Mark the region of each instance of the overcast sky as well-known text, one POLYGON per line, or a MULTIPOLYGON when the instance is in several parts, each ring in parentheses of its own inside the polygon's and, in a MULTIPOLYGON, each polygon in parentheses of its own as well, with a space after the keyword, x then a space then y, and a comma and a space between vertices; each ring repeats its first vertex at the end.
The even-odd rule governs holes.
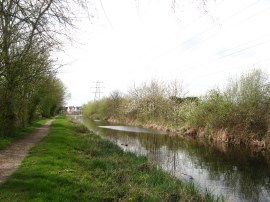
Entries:
POLYGON ((90 7, 94 19, 85 18, 85 14, 77 13, 81 20, 77 24, 78 29, 74 33, 74 43, 65 43, 64 52, 55 54, 57 58, 66 65, 58 75, 65 84, 72 96, 67 105, 82 105, 94 99, 95 81, 102 81, 102 96, 108 96, 112 90, 119 90, 125 93, 133 84, 138 85, 143 82, 157 79, 168 81, 177 79, 183 81, 189 96, 199 96, 216 87, 223 88, 230 77, 235 77, 255 67, 259 67, 270 75, 270 28, 269 24, 270 18, 270 0, 222 0, 208 4, 208 13, 205 14, 204 9, 195 4, 189 4, 190 0, 179 0, 174 12, 171 7, 171 1, 165 0, 148 0, 144 1, 128 0, 101 0, 97 0, 95 4, 90 7))

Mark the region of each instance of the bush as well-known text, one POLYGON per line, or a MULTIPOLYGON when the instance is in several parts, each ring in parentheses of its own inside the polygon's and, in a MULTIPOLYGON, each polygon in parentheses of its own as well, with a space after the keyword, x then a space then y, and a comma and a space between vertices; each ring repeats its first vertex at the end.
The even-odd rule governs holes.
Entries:
POLYGON ((244 74, 237 80, 231 80, 226 89, 222 92, 219 90, 212 90, 202 99, 201 103, 197 106, 189 120, 190 124, 197 127, 206 127, 207 129, 214 130, 222 128, 238 128, 249 133, 264 134, 267 132, 269 126, 268 121, 270 109, 270 84, 267 76, 261 70, 254 70, 246 74, 244 74))
POLYGON ((105 98, 97 101, 90 102, 84 106, 83 107, 83 115, 88 117, 92 117, 94 119, 105 120, 109 118, 110 117, 109 104, 108 99, 105 98))
POLYGON ((212 90, 200 99, 193 97, 182 98, 179 93, 184 91, 174 83, 173 88, 163 82, 152 80, 149 84, 145 83, 138 87, 131 89, 128 96, 120 96, 121 94, 116 91, 112 93, 110 98, 105 98, 95 102, 91 102, 84 107, 84 114, 96 119, 106 119, 111 117, 118 120, 125 120, 130 119, 141 124, 154 124, 169 128, 189 127, 199 127, 206 128, 210 133, 221 129, 228 128, 231 132, 238 133, 254 133, 260 135, 264 135, 269 130, 270 96, 270 83, 266 74, 259 70, 253 70, 243 75, 238 79, 231 79, 228 85, 224 90, 216 89, 212 90))

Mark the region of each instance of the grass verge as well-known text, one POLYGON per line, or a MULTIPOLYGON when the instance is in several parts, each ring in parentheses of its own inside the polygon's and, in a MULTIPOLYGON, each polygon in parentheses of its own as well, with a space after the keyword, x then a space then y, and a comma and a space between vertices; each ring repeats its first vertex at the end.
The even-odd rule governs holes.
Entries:
POLYGON ((52 125, 48 136, 43 139, 37 146, 32 149, 30 153, 24 160, 20 168, 11 176, 7 182, 0 187, 0 201, 216 201, 210 194, 201 195, 192 185, 186 185, 150 164, 145 157, 137 157, 133 154, 129 153, 124 153, 120 148, 113 144, 88 131, 78 124, 69 121, 63 117, 58 117, 52 125))
POLYGON ((0 150, 3 149, 4 149, 13 144, 20 139, 21 139, 27 135, 31 134, 33 131, 39 127, 44 124, 49 120, 47 119, 38 119, 30 125, 22 129, 21 129, 15 133, 11 136, 7 137, 1 137, 0 135, 0 150))

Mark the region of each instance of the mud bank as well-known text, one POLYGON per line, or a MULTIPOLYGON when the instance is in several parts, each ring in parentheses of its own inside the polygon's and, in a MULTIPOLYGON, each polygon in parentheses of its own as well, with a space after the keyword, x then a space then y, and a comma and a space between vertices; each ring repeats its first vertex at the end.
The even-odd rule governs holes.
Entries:
POLYGON ((210 143, 218 144, 249 147, 250 149, 258 151, 265 151, 270 152, 270 130, 263 136, 253 133, 249 133, 244 130, 238 129, 221 128, 215 131, 210 131, 205 128, 198 128, 190 127, 192 128, 182 127, 171 127, 165 126, 161 124, 155 123, 144 123, 144 124, 136 122, 136 120, 126 119, 128 120, 119 120, 111 118, 106 121, 108 121, 112 123, 123 124, 127 125, 138 126, 149 129, 153 129, 167 132, 168 135, 178 135, 186 137, 190 137, 199 141, 212 142, 210 143))

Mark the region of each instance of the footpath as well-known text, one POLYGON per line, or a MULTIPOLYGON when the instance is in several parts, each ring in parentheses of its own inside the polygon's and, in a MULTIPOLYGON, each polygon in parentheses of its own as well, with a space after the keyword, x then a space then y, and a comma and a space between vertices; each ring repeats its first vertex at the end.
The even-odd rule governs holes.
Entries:
POLYGON ((28 153, 33 146, 42 139, 48 134, 49 128, 53 120, 50 120, 45 124, 37 129, 31 134, 20 140, 11 146, 3 150, 0 150, 0 184, 4 183, 11 174, 20 166, 22 161, 24 158, 28 153))

